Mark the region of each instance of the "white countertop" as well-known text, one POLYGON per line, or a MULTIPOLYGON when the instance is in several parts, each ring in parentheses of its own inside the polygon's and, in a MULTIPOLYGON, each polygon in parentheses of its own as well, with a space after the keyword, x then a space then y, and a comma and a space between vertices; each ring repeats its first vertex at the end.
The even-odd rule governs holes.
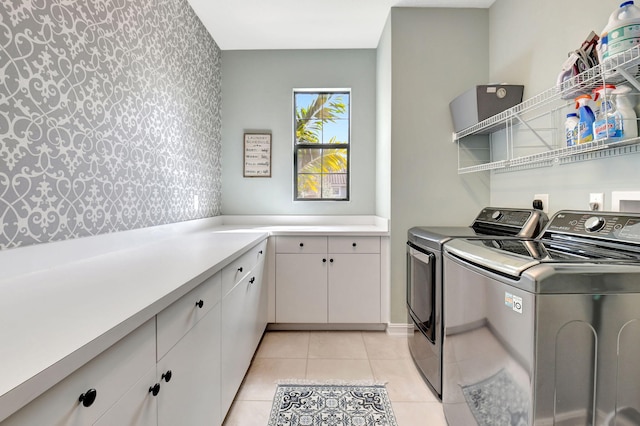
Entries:
POLYGON ((0 363, 2 370, 0 377, 0 420, 4 418, 59 381, 129 333, 269 235, 262 232, 214 232, 210 231, 179 236, 129 249, 124 249, 1 280, 0 285, 0 363))
POLYGON ((315 235, 387 235, 386 223, 361 217, 320 223, 317 219, 243 217, 232 216, 212 218, 9 250, 0 252, 0 363, 0 421, 119 340, 245 252, 270 235, 310 234, 315 235), (294 223, 286 225, 286 219, 294 223))

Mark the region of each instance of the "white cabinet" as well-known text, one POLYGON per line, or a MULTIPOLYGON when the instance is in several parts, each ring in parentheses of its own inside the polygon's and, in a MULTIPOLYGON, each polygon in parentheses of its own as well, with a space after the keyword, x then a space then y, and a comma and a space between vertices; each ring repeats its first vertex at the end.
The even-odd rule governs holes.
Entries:
POLYGON ((220 395, 220 341, 222 274, 220 271, 157 315, 157 368, 155 382, 150 383, 149 387, 160 386, 157 394, 158 406, 158 426, 187 425, 196 425, 200 424, 217 425, 221 424, 220 395))
POLYGON ((276 257, 276 323, 327 323, 327 274, 327 254, 300 254, 278 253, 276 257))
POLYGON ((208 279, 165 309, 157 315, 157 360, 162 359, 169 351, 181 339, 203 318, 220 302, 222 295, 222 273, 219 272, 208 279))
MULTIPOLYGON (((80 425, 92 425, 104 414, 147 373, 155 367, 155 320, 150 320, 70 375, 26 406, 2 422, 2 426, 46 425, 57 426, 80 425)), ((145 407, 146 393, 135 401, 128 401, 125 408, 145 407)), ((147 414, 153 415, 152 409, 146 404, 147 414)), ((139 424, 148 424, 146 418, 139 424)))
POLYGON ((278 236, 276 240, 276 260, 275 264, 276 280, 276 323, 327 323, 327 262, 327 237, 290 237, 278 236))
POLYGON ((220 371, 220 323, 221 306, 218 302, 158 363, 156 379, 161 388, 157 396, 158 402, 158 426, 193 425, 220 425, 222 416, 220 405, 221 376, 220 371))
POLYGON ((242 381, 267 324, 267 290, 262 279, 267 240, 264 240, 163 310, 150 320, 2 422, 2 426, 49 425, 54 426, 117 425, 140 426, 156 426, 195 425, 220 426, 242 381))
POLYGON ((139 426, 157 426, 157 398, 153 396, 149 390, 150 384, 154 383, 156 375, 156 366, 154 365, 131 389, 95 423, 95 426, 112 426, 116 425, 139 426))
POLYGON ((222 369, 221 376, 222 385, 221 392, 221 407, 223 414, 228 411, 247 371, 267 324, 267 289, 263 280, 264 260, 266 241, 237 262, 223 269, 223 281, 227 276, 229 281, 222 288, 229 288, 222 301, 221 360, 222 369), (241 274, 238 274, 240 265, 244 265, 241 274))
POLYGON ((276 239, 276 323, 381 323, 380 259, 380 237, 295 237, 283 236, 276 239))
POLYGON ((328 323, 380 323, 380 254, 330 254, 328 289, 328 323))

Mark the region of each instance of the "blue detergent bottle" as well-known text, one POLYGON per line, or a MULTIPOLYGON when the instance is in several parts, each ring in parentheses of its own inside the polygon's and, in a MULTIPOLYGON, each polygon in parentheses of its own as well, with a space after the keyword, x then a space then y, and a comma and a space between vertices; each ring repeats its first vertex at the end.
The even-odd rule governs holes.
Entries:
POLYGON ((577 97, 575 100, 579 115, 578 134, 578 144, 588 143, 594 140, 593 125, 595 118, 593 111, 588 104, 592 99, 591 95, 586 94, 577 97))
POLYGON ((600 100, 599 108, 594 111, 595 119, 593 126, 593 135, 595 140, 606 140, 613 141, 621 139, 623 134, 622 119, 616 108, 613 94, 616 89, 615 85, 608 84, 599 87, 593 90, 594 95, 593 99, 597 106, 599 98, 600 100))

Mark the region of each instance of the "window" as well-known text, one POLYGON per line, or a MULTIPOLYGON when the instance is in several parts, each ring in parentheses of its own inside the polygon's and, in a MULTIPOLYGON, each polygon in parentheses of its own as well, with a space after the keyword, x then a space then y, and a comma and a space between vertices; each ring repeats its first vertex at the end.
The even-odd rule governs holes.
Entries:
POLYGON ((330 200, 349 201, 349 196, 350 104, 350 90, 295 90, 294 95, 294 196, 294 200, 330 200))

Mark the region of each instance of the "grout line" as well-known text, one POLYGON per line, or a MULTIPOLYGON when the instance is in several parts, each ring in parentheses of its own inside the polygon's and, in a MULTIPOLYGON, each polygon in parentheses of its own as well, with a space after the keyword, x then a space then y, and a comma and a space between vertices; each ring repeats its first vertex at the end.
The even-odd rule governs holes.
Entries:
POLYGON ((374 381, 382 381, 378 378, 377 378, 372 364, 370 356, 369 349, 364 338, 364 334, 363 336, 361 331, 361 334, 367 356, 367 359, 372 376, 374 381))
POLYGON ((306 333, 308 338, 307 339, 307 347, 305 363, 305 379, 308 379, 309 360, 310 354, 311 334, 311 332, 307 331, 306 333))

